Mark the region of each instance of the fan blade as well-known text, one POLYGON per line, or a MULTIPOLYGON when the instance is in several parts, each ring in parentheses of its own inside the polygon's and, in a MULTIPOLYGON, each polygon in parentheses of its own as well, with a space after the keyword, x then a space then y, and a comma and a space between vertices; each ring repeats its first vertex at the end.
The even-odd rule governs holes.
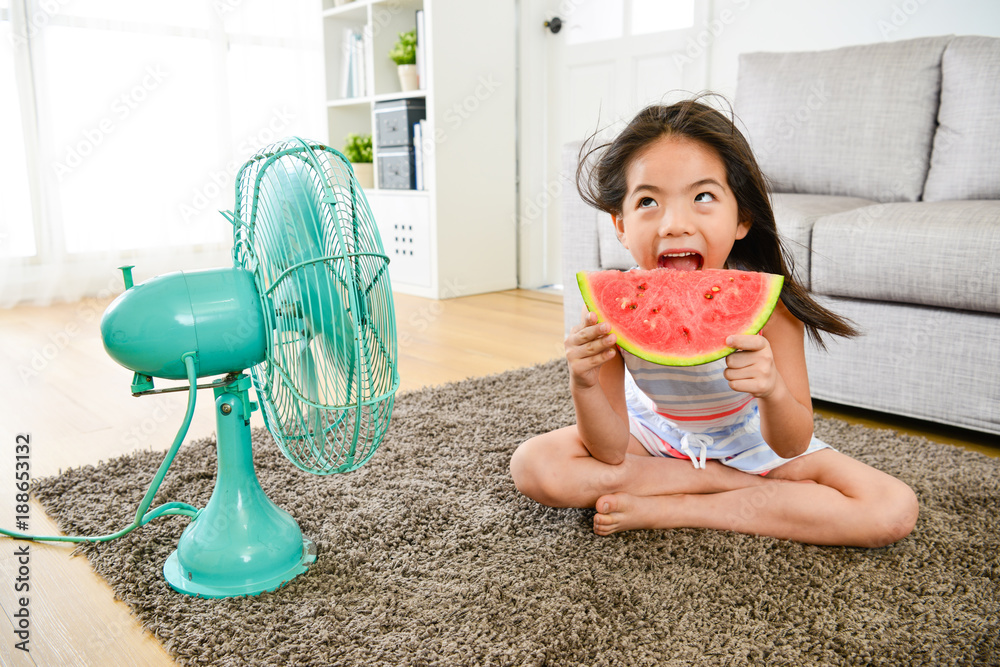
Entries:
POLYGON ((332 359, 335 363, 336 371, 341 374, 350 374, 355 366, 356 338, 356 328, 354 322, 354 314, 351 310, 347 294, 337 289, 338 281, 332 270, 324 263, 317 263, 305 267, 296 274, 295 282, 302 306, 302 317, 306 324, 309 335, 313 338, 322 337, 328 351, 332 353, 332 359))
POLYGON ((323 427, 321 411, 311 404, 321 404, 321 399, 316 367, 310 342, 306 342, 300 354, 299 361, 298 376, 296 381, 297 387, 302 395, 310 402, 303 406, 303 428, 307 436, 311 433, 314 438, 323 438, 323 427))

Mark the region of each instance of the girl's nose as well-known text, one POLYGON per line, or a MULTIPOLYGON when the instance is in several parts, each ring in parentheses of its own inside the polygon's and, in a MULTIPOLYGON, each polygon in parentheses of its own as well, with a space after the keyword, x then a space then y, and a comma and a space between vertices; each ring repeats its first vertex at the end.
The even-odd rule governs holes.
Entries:
POLYGON ((658 230, 659 236, 664 237, 690 235, 693 231, 693 226, 689 212, 677 209, 676 207, 664 207, 664 213, 661 219, 658 230))

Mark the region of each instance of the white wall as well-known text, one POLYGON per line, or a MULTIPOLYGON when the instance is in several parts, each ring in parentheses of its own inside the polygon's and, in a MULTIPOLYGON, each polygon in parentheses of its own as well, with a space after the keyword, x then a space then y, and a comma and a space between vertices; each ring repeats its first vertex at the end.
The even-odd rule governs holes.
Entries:
POLYGON ((835 2, 815 2, 807 0, 713 0, 711 5, 709 22, 699 34, 700 43, 689 43, 690 55, 709 59, 707 87, 733 100, 736 88, 738 55, 745 52, 764 51, 803 51, 829 49, 844 46, 949 34, 974 34, 1000 37, 1000 3, 996 0, 839 0, 835 2))

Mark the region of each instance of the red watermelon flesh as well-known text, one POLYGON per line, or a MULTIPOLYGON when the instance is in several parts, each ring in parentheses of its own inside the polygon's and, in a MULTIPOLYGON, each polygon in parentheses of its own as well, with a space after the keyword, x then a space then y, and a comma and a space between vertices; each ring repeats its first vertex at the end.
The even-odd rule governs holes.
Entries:
POLYGON ((724 343, 727 337, 736 334, 755 334, 764 326, 777 303, 784 280, 783 276, 765 273, 717 269, 686 271, 661 268, 650 270, 578 272, 577 278, 587 309, 598 314, 599 321, 607 321, 618 338, 618 345, 639 357, 658 364, 674 366, 698 365, 721 358, 735 351, 724 343))

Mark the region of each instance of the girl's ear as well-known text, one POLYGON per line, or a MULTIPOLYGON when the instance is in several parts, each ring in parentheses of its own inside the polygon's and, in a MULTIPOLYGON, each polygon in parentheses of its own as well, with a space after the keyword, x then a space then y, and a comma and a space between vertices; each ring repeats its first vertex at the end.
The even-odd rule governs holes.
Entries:
POLYGON ((736 240, 741 240, 746 236, 750 229, 752 225, 751 220, 747 218, 739 220, 736 232, 736 240))
POLYGON ((612 219, 616 232, 617 237, 624 247, 628 250, 628 243, 626 238, 623 218, 620 214, 612 214, 612 219))

